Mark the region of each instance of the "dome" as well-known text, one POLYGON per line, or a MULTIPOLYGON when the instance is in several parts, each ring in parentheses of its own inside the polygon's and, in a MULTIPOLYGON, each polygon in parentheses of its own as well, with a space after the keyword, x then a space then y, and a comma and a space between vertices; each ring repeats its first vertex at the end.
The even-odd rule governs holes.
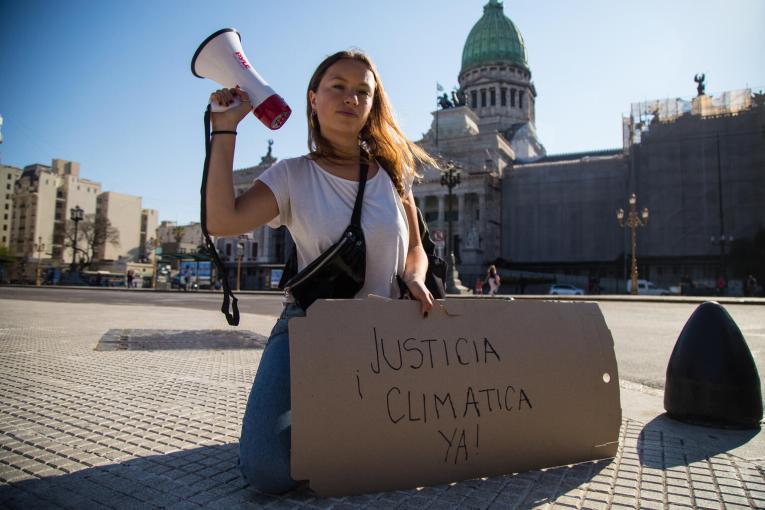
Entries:
POLYGON ((463 51, 461 72, 475 66, 488 64, 509 63, 528 69, 525 44, 520 33, 512 21, 504 15, 502 3, 498 0, 490 0, 484 7, 484 14, 473 27, 465 43, 463 51))

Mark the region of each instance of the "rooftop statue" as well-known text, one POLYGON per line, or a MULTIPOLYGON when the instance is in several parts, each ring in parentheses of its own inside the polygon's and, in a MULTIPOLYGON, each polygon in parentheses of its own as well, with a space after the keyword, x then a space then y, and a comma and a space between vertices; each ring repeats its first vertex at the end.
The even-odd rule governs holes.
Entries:
POLYGON ((438 102, 441 108, 444 109, 452 108, 454 106, 448 98, 447 94, 443 92, 443 95, 438 98, 438 102))
POLYGON ((698 96, 706 95, 705 94, 705 74, 701 73, 703 74, 698 74, 694 77, 694 81, 698 84, 697 88, 698 96))

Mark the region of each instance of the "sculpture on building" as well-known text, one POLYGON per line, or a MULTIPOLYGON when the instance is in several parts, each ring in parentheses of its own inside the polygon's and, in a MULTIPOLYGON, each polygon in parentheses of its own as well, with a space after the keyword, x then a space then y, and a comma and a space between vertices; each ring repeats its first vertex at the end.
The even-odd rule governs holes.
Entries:
POLYGON ((439 106, 443 109, 446 109, 451 108, 454 106, 450 101, 446 93, 443 93, 438 99, 439 106))
POLYGON ((465 106, 466 102, 465 94, 463 90, 456 87, 451 91, 453 106, 465 106))
POLYGON ((267 165, 269 166, 276 162, 277 159, 272 155, 272 147, 274 143, 273 139, 268 139, 268 150, 266 155, 261 158, 260 165, 267 165))
POLYGON ((697 88, 698 96, 706 95, 705 94, 705 74, 703 73, 701 74, 696 74, 694 78, 694 81, 698 84, 697 88))

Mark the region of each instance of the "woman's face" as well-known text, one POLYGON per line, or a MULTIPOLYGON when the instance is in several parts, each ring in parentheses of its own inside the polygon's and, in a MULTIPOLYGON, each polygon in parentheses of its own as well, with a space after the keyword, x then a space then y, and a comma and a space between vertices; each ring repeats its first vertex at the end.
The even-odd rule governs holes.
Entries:
POLYGON ((375 90, 375 80, 372 71, 362 62, 350 59, 341 59, 328 68, 320 82, 316 92, 309 91, 309 99, 312 109, 317 113, 323 136, 334 134, 357 137, 367 121, 372 107, 375 90))

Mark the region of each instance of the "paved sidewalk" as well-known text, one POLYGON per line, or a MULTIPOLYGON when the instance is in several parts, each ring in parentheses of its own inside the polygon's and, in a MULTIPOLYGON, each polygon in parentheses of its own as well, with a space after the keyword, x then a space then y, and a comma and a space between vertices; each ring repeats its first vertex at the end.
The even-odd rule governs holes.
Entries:
POLYGON ((273 325, 274 317, 244 314, 241 328, 256 333, 250 337, 232 335, 220 313, 167 307, 97 305, 28 301, 0 300, 0 508, 176 508, 519 508, 765 508, 765 461, 762 432, 754 431, 728 431, 682 425, 662 416, 660 392, 624 381, 621 386, 624 412, 618 455, 615 459, 411 490, 344 498, 321 499, 304 489, 282 497, 263 496, 248 490, 236 467, 240 421, 262 351, 258 348, 238 349, 238 341, 256 347, 273 325), (176 335, 143 336, 142 341, 165 343, 163 350, 130 350, 126 340, 143 329, 195 331, 193 349, 181 349, 176 335), (113 350, 94 350, 106 332, 113 350))

